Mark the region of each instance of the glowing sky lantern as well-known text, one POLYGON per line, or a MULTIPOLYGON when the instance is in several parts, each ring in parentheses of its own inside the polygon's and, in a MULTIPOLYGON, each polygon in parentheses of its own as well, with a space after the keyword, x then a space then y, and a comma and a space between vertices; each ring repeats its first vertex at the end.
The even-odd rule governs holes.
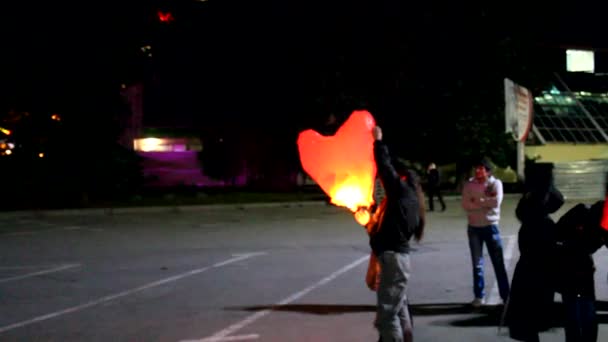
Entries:
POLYGON ((300 133, 297 142, 300 156, 300 160, 305 171, 330 197, 333 204, 347 208, 355 214, 355 219, 364 226, 369 220, 369 212, 362 208, 369 208, 373 203, 373 192, 376 169, 373 152, 373 142, 372 129, 375 125, 375 121, 372 115, 367 111, 354 111, 349 118, 338 130, 334 136, 324 136, 313 130, 307 130, 300 133))

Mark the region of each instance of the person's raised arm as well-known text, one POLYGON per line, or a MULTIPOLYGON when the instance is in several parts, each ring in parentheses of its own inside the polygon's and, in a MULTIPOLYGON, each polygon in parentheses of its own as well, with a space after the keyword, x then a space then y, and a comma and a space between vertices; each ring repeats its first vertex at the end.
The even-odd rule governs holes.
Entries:
POLYGON ((399 175, 392 164, 390 155, 387 147, 382 140, 382 131, 380 127, 377 126, 373 128, 372 132, 374 139, 374 156, 378 174, 388 196, 396 192, 397 188, 401 185, 399 175))

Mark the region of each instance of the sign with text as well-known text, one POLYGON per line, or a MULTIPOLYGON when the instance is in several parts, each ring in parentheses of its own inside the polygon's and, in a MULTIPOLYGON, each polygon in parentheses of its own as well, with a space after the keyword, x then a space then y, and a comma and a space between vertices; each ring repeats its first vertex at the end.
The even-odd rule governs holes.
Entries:
POLYGON ((505 92, 505 106, 506 132, 512 134, 515 140, 523 142, 525 141, 532 126, 533 118, 533 101, 531 92, 526 88, 516 84, 512 81, 506 78, 504 79, 505 92))

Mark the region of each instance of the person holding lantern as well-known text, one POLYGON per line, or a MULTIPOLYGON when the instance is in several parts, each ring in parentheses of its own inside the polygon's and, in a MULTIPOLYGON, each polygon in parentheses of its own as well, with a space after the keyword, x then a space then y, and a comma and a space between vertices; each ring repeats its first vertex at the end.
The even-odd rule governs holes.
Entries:
POLYGON ((392 161, 387 147, 382 140, 383 136, 381 128, 376 126, 372 131, 374 139, 374 156, 379 176, 386 193, 386 197, 378 208, 379 212, 374 217, 374 223, 368 229, 372 251, 380 266, 380 274, 377 286, 377 313, 375 325, 380 335, 380 341, 391 342, 413 341, 413 329, 411 317, 407 305, 406 289, 411 272, 410 261, 410 240, 413 236, 416 241, 420 241, 423 235, 425 219, 424 197, 416 176, 400 163, 392 161))

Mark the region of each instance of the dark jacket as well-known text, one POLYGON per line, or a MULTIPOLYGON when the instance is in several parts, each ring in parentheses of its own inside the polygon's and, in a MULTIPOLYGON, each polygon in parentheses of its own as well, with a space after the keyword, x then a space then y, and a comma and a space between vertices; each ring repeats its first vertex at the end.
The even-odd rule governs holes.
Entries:
POLYGON ((511 290, 506 315, 506 322, 509 327, 511 338, 524 341, 541 331, 549 329, 552 324, 553 299, 555 288, 554 271, 555 253, 554 249, 555 233, 555 224, 549 215, 557 211, 564 204, 564 199, 561 193, 551 185, 547 188, 541 189, 534 189, 526 193, 520 200, 516 208, 516 215, 521 223, 518 237, 520 256, 515 268, 511 284, 511 290))
POLYGON ((607 244, 607 233, 600 225, 603 201, 600 201, 591 206, 580 203, 564 214, 557 223, 557 240, 558 252, 556 260, 560 267, 560 279, 558 291, 564 295, 581 296, 594 299, 595 295, 594 275, 595 269, 593 255, 598 249, 607 244))
POLYGON ((415 175, 411 174, 403 179, 397 172, 392 164, 388 149, 384 143, 377 140, 374 144, 374 153, 378 174, 386 193, 386 208, 378 232, 370 236, 370 245, 373 251, 376 255, 380 255, 386 251, 392 251, 402 253, 408 253, 410 249, 409 242, 413 234, 413 227, 419 226, 420 220, 418 211, 419 206, 414 179, 415 175))
POLYGON ((440 177, 439 170, 435 168, 428 171, 428 185, 429 189, 435 189, 439 188, 440 184, 440 177))

